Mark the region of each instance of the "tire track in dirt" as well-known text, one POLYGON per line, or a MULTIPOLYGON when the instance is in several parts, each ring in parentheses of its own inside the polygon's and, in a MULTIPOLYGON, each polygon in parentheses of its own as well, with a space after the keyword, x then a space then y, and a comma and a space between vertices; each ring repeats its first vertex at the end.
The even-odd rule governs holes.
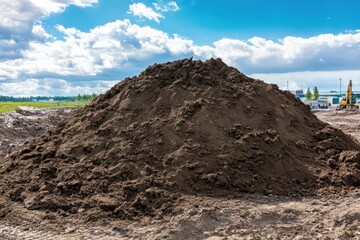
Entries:
POLYGON ((115 240, 123 238, 123 236, 115 231, 100 229, 91 228, 87 229, 83 227, 77 229, 76 227, 66 229, 64 233, 56 233, 52 231, 46 231, 33 229, 29 229, 29 227, 23 226, 15 226, 2 223, 0 225, 0 239, 7 240, 54 240, 80 240, 78 239, 87 240, 115 240))

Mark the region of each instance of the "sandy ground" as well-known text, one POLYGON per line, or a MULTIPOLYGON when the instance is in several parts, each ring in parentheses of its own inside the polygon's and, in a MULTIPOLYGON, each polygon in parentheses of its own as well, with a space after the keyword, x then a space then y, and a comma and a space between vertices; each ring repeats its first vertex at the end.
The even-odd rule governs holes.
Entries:
POLYGON ((316 112, 315 115, 321 120, 328 123, 334 127, 341 129, 344 132, 352 136, 359 142, 360 142, 360 111, 341 111, 329 110, 331 111, 323 112, 316 112))
MULTIPOLYGON (((35 211, 26 211, 19 205, 19 211, 12 212, 0 221, 0 239, 150 239, 263 239, 360 239, 360 189, 354 189, 349 193, 336 195, 332 194, 315 196, 308 198, 298 198, 274 196, 252 195, 238 195, 225 198, 216 198, 189 196, 182 196, 180 200, 181 204, 172 215, 159 219, 145 218, 138 221, 115 221, 107 219, 95 224, 74 222, 70 216, 63 216, 66 224, 59 226, 52 221, 51 213, 35 211)), ((320 119, 348 133, 360 142, 360 113, 341 112, 337 113, 331 111, 315 113, 320 119)))
MULTIPOLYGON (((68 218, 68 224, 60 226, 53 225, 51 220, 47 219, 49 214, 39 212, 21 216, 23 221, 20 225, 15 225, 10 222, 1 222, 0 227, 0 238, 5 239, 143 239, 251 239, 360 239, 360 191, 355 191, 348 196, 333 196, 296 199, 272 196, 247 195, 229 199, 203 198, 191 196, 184 196, 177 213, 162 219, 145 219, 135 222, 111 222, 105 221, 98 225, 74 223, 68 218)), ((14 220, 20 216, 14 216, 14 220)))

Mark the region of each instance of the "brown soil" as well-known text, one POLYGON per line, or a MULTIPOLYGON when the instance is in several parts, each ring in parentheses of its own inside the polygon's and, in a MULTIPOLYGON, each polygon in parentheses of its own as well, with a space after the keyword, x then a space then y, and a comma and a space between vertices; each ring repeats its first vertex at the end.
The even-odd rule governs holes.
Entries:
POLYGON ((22 145, 25 141, 31 138, 39 135, 45 132, 58 123, 64 118, 69 115, 75 109, 67 108, 57 109, 27 110, 23 110, 19 109, 17 112, 7 113, 0 114, 0 161, 3 159, 15 149, 22 145))
POLYGON ((353 137, 359 142, 360 142, 360 125, 359 127, 360 119, 360 110, 352 111, 336 111, 335 106, 327 111, 320 112, 316 112, 315 115, 322 121, 327 123, 336 128, 340 129, 345 133, 352 136, 353 137))
POLYGON ((187 59, 150 67, 137 77, 125 79, 84 109, 80 110, 43 135, 31 141, 0 163, 0 191, 4 199, 0 203, 1 215, 5 216, 15 209, 16 204, 7 204, 8 199, 31 210, 45 210, 53 213, 50 217, 69 216, 88 221, 119 218, 136 219, 145 216, 161 216, 178 211, 178 197, 182 194, 205 196, 233 197, 240 193, 251 193, 299 196, 309 195, 320 189, 338 188, 344 190, 360 185, 359 173, 360 147, 350 136, 318 120, 306 106, 289 93, 281 91, 275 86, 247 77, 235 69, 227 66, 219 59, 203 62, 187 59))
POLYGON ((198 240, 202 239, 211 240, 227 240, 246 239, 250 240, 269 239, 303 240, 322 239, 356 240, 360 239, 360 191, 355 191, 351 194, 341 195, 312 196, 308 198, 295 199, 290 197, 252 194, 245 194, 236 198, 218 198, 202 196, 181 196, 176 213, 158 218, 145 217, 137 221, 129 221, 119 220, 91 222, 84 225, 77 219, 65 215, 61 221, 55 217, 54 213, 41 211, 25 211, 21 208, 14 209, 7 217, 8 221, 0 221, 0 239, 72 240, 85 239, 93 240, 138 239, 198 240))

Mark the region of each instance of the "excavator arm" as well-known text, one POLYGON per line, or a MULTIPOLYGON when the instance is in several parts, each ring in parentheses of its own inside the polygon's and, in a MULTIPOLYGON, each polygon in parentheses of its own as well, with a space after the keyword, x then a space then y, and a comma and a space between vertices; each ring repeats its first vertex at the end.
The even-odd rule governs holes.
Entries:
POLYGON ((360 106, 356 105, 356 97, 354 93, 353 95, 352 86, 352 80, 350 80, 348 86, 347 91, 345 97, 346 98, 341 98, 339 106, 338 105, 337 110, 344 110, 342 109, 355 110, 360 108, 358 107, 360 106))

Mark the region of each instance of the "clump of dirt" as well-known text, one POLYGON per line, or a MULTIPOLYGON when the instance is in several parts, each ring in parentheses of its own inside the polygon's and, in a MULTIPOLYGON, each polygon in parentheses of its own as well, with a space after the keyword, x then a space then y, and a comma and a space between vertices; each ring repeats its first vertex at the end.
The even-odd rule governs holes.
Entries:
POLYGON ((16 112, 6 113, 0 114, 0 161, 2 160, 15 149, 22 145, 26 141, 33 137, 37 136, 45 132, 58 123, 64 118, 69 115, 74 110, 71 108, 64 108, 60 109, 53 109, 23 110, 18 108, 16 112))
POLYGON ((352 138, 322 122, 315 117, 308 108, 290 93, 279 90, 277 86, 247 77, 236 69, 229 67, 219 59, 212 59, 205 62, 186 59, 163 64, 155 64, 136 77, 125 79, 83 109, 79 110, 51 130, 25 145, 0 164, 0 192, 5 196, 29 209, 56 211, 65 216, 73 214, 80 218, 93 221, 104 217, 123 218, 136 218, 144 215, 157 216, 173 211, 178 194, 191 194, 203 196, 232 196, 238 192, 285 195, 303 195, 310 194, 317 189, 329 186, 358 186, 359 155, 360 147, 352 138))

